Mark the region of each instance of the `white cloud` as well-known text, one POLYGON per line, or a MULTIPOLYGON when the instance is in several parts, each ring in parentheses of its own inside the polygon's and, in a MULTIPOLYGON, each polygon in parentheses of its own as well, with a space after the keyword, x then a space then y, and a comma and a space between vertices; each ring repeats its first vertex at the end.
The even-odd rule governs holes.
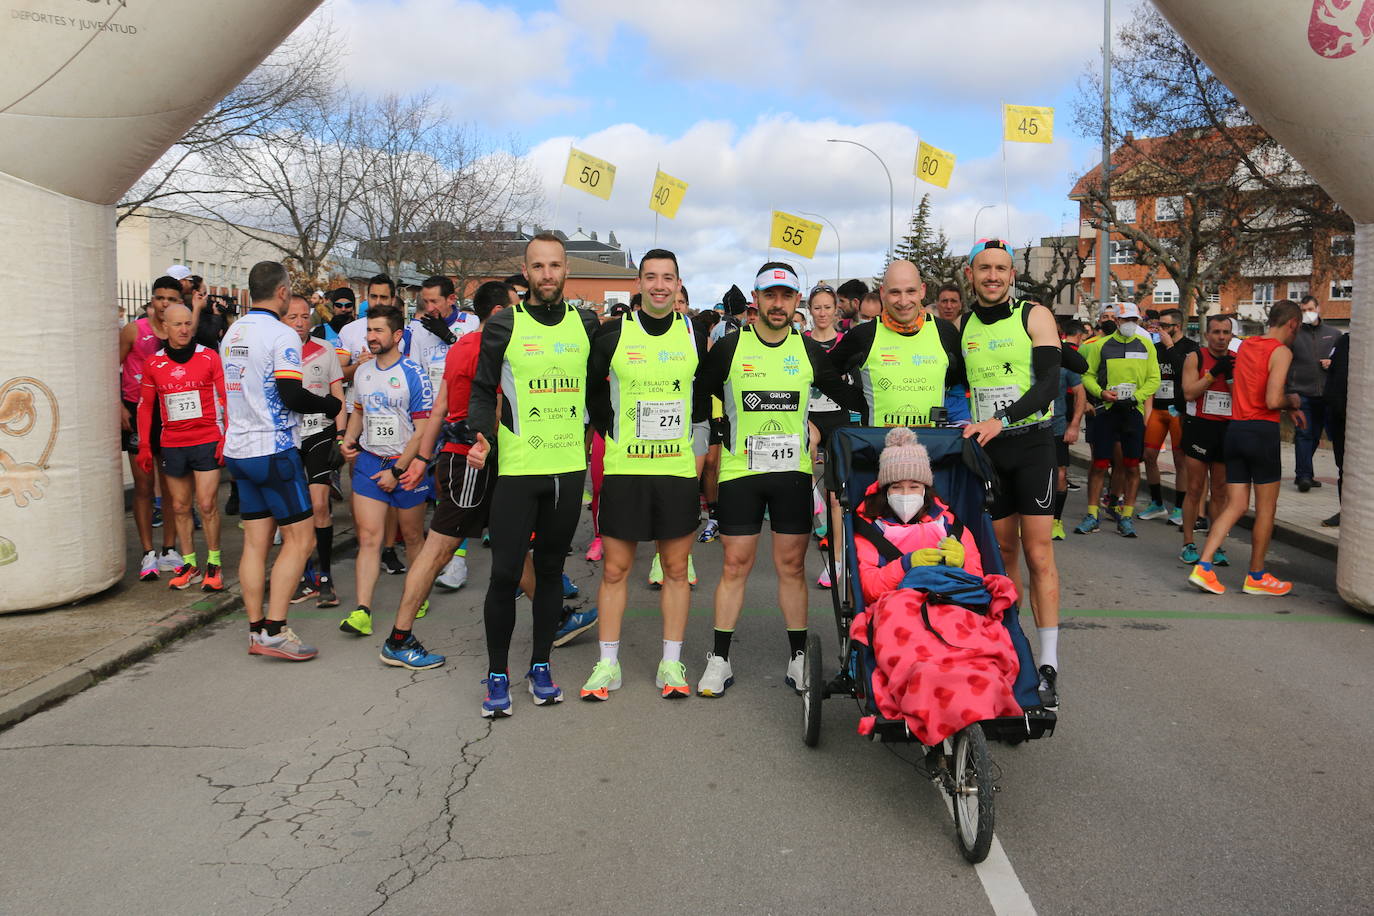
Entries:
MULTIPOLYGON (((550 224, 557 204, 557 227, 569 232, 579 227, 604 234, 610 230, 637 255, 654 245, 654 216, 647 205, 656 166, 688 182, 689 188, 676 220, 660 219, 658 242, 679 254, 684 277, 697 304, 716 301, 733 282, 745 287, 758 265, 769 258, 768 234, 772 209, 817 212, 834 224, 843 243, 844 275, 868 277, 881 269, 888 244, 888 184, 878 163, 861 148, 824 142, 831 137, 851 138, 874 148, 891 170, 894 185, 896 236, 902 235, 911 214, 916 137, 909 127, 891 123, 856 125, 774 116, 760 119, 742 132, 725 122, 701 121, 676 137, 657 136, 634 124, 618 124, 576 140, 577 147, 618 166, 612 199, 607 202, 561 184, 570 137, 549 139, 529 152, 533 167, 544 180, 550 224)), ((946 229, 957 252, 971 244, 975 212, 984 204, 998 205, 979 216, 979 234, 1003 234, 1006 224, 1001 157, 997 155, 957 163, 949 190, 919 184, 916 195, 930 191, 936 222, 946 229)), ((1064 194, 1070 154, 1067 142, 1046 145, 1009 145, 1007 163, 1011 200, 1011 241, 1019 246, 1037 235, 1059 230, 1040 214, 1014 205, 1030 186, 1048 183, 1064 194)), ((835 274, 835 231, 826 226, 814 259, 797 262, 812 283, 835 274)))

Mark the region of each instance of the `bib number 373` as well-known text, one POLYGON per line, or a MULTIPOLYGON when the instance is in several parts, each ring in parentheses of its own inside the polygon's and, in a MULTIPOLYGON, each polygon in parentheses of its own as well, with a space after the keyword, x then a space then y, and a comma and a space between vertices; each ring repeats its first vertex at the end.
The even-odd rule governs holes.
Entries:
POLYGON ((746 447, 748 455, 748 469, 752 471, 769 472, 799 470, 799 437, 795 435, 781 434, 747 436, 746 447))

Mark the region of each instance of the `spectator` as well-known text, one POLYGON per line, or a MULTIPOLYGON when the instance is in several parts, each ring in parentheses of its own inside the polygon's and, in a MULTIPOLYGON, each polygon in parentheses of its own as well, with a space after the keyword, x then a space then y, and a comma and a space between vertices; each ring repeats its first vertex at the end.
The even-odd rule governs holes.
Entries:
POLYGON ((1321 522, 1324 527, 1340 527, 1340 514, 1339 503, 1343 489, 1343 464, 1345 440, 1350 338, 1350 334, 1345 334, 1337 341, 1331 357, 1324 392, 1328 414, 1328 434, 1331 442, 1338 471, 1338 512, 1321 522))
POLYGON ((1307 420, 1306 429, 1298 428, 1295 433, 1295 484, 1302 493, 1322 484, 1314 478, 1313 456, 1329 421, 1327 401, 1324 392, 1333 349, 1342 336, 1341 331, 1323 324, 1320 306, 1315 297, 1308 295, 1301 300, 1302 322, 1291 346, 1293 356, 1286 391, 1299 396, 1302 411, 1307 420))
POLYGON ((842 319, 840 330, 847 330, 849 326, 857 317, 862 300, 870 291, 864 280, 852 279, 841 284, 836 291, 837 297, 837 302, 842 319))

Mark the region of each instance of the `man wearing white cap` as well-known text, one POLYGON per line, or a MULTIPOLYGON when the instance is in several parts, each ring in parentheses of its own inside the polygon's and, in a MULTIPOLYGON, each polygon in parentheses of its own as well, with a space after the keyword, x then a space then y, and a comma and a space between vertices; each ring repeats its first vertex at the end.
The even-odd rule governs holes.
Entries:
POLYGON ((723 401, 728 429, 722 446, 719 480, 719 528, 724 550, 724 570, 716 590, 714 645, 697 690, 700 695, 719 698, 734 681, 729 655, 733 633, 741 612, 745 585, 754 562, 764 518, 768 516, 773 535, 772 554, 778 585, 778 601, 787 629, 790 656, 785 681, 795 689, 800 689, 807 632, 807 591, 804 562, 812 524, 812 471, 806 415, 812 385, 847 409, 862 409, 862 395, 839 376, 824 349, 792 327, 792 318, 800 301, 800 282, 793 268, 782 262, 769 262, 761 268, 753 285, 757 322, 721 339, 707 354, 699 370, 698 385, 723 401))

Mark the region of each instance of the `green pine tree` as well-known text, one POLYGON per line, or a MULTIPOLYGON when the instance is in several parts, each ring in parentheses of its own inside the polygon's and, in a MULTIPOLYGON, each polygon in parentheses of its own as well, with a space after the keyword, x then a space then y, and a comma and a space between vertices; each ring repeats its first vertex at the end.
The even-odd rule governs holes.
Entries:
POLYGON ((933 302, 939 287, 945 283, 962 284, 961 259, 951 253, 948 239, 943 229, 933 226, 932 211, 929 194, 924 194, 921 199, 910 221, 907 233, 898 241, 895 258, 911 261, 919 271, 927 289, 926 302, 933 302))

